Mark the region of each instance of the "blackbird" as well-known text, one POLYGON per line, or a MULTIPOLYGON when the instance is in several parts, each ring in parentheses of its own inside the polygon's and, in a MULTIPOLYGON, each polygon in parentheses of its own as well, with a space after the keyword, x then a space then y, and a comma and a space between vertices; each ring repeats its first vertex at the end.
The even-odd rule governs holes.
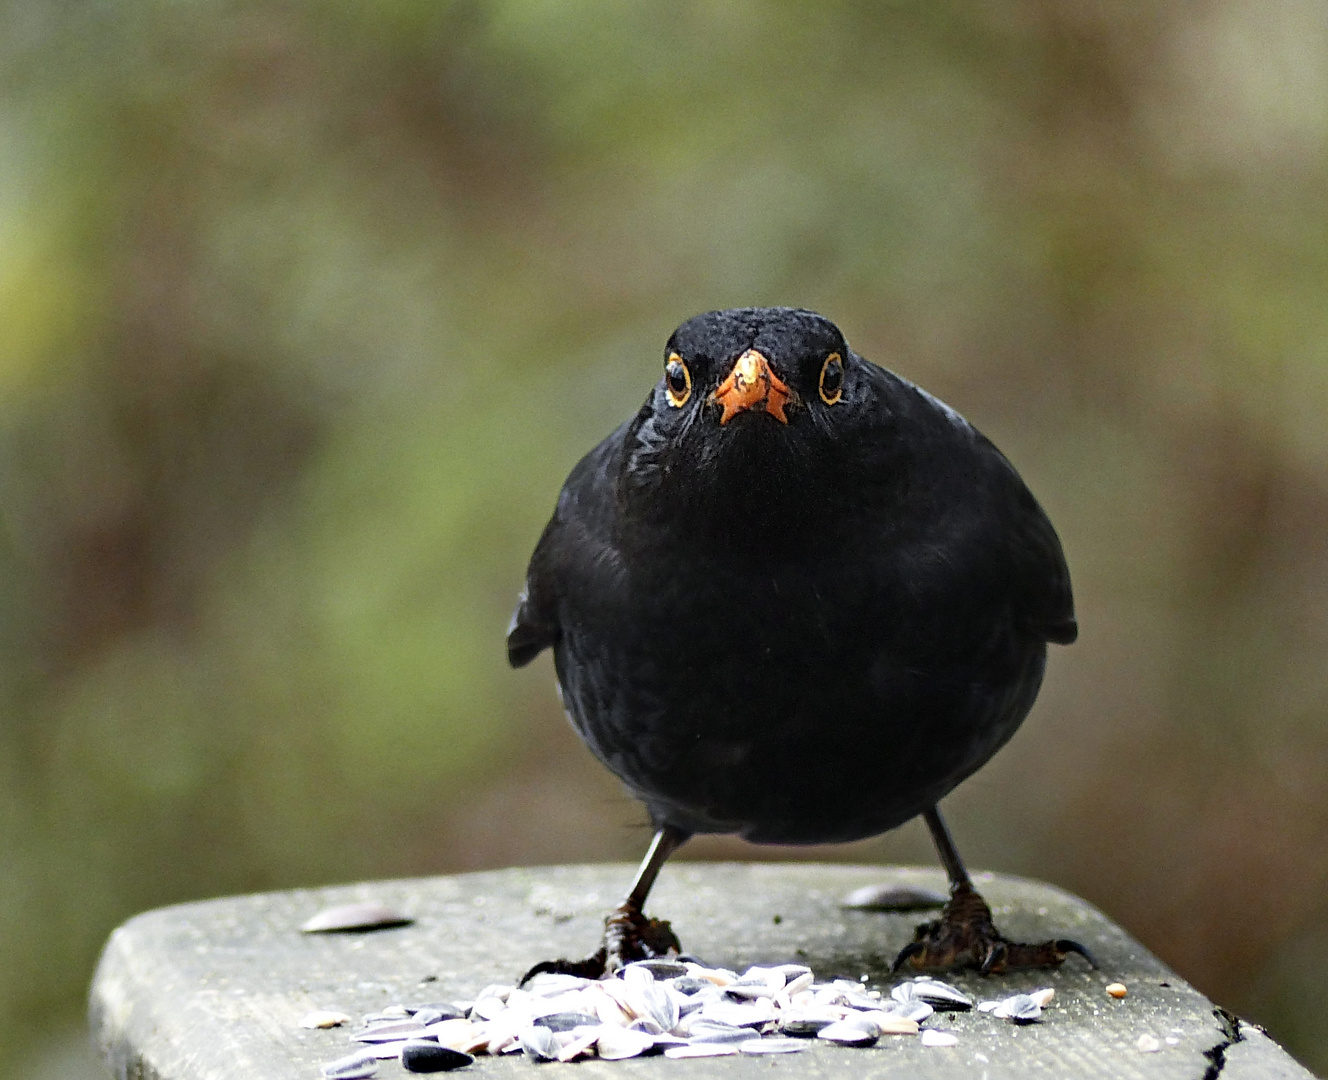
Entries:
POLYGON ((607 919, 602 946, 583 961, 547 961, 531 969, 602 976, 633 960, 679 951, 669 923, 644 916, 646 896, 665 859, 694 833, 735 833, 755 843, 816 844, 861 840, 923 814, 950 882, 950 899, 938 920, 923 925, 895 963, 926 969, 972 966, 987 971, 1058 964, 1082 946, 1062 939, 1032 946, 1004 939, 972 885, 938 810, 937 802, 1005 745, 1032 706, 1043 676, 1047 642, 1070 644, 1077 634, 1069 576, 1059 540, 1045 514, 1007 459, 957 412, 915 385, 853 353, 836 325, 810 310, 777 307, 711 311, 684 322, 667 342, 663 375, 638 412, 586 455, 569 475, 533 556, 507 638, 509 661, 518 668, 552 646, 562 701, 581 739, 647 808, 657 833, 627 898, 607 919))

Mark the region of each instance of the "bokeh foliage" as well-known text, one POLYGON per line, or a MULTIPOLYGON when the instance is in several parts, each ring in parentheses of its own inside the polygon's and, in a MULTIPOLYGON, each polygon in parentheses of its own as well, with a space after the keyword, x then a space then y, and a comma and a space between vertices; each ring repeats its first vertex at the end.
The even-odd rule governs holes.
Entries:
MULTIPOLYGON (((834 317, 860 351, 937 391, 987 431, 1021 468, 1061 530, 1078 590, 1081 642, 1056 654, 1041 702, 1013 745, 949 801, 969 862, 1053 879, 1097 902, 1207 993, 1268 1026, 1311 1066, 1328 1069, 1328 794, 1328 617, 1328 18, 1311 0, 913 2, 424 0, 335 3, 0 0, 0 1046, 0 1075, 63 1074, 35 1053, 76 1021, 99 944, 131 912, 189 897, 327 881, 639 853, 641 819, 560 722, 547 663, 511 674, 500 642, 525 559, 569 466, 645 397, 671 327, 695 311, 738 304, 801 303, 834 317)), ((928 859, 915 830, 840 851, 758 852, 711 840, 696 854, 928 859)))

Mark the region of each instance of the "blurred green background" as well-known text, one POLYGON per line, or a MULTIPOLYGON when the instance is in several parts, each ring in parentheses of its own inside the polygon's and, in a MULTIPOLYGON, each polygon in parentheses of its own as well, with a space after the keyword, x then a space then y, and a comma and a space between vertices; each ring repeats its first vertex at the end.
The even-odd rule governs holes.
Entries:
MULTIPOLYGON (((139 909, 214 894, 535 862, 639 858, 645 816, 578 744, 558 712, 549 661, 509 672, 501 639, 528 555, 569 466, 645 398, 673 326, 705 308, 780 302, 814 307, 836 320, 857 349, 957 405, 1007 451, 1058 524, 1075 579, 1082 638, 1054 655, 1040 703, 1010 747, 946 803, 969 864, 1044 877, 1089 897, 1220 1003, 1264 1024, 1311 1067, 1328 1071, 1328 302, 1328 14, 1316 0, 655 2, 378 0, 374 3, 0 0, 0 1046, 0 1078, 93 1075, 80 1027, 86 984, 109 929, 139 909)), ((692 856, 933 860, 918 825, 858 846, 790 852, 709 839, 692 856)))

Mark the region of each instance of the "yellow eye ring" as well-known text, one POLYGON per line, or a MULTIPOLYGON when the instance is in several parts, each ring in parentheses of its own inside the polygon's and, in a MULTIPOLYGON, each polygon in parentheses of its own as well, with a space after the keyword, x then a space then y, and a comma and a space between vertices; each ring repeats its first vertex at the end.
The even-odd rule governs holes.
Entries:
POLYGON ((682 407, 690 398, 692 390, 692 381, 689 369, 686 364, 677 353, 671 353, 666 363, 665 374, 665 387, 668 400, 672 407, 682 407))
POLYGON ((843 395, 844 373, 843 361, 839 353, 831 353, 826 359, 821 370, 818 389, 821 399, 828 405, 833 405, 839 402, 843 395))

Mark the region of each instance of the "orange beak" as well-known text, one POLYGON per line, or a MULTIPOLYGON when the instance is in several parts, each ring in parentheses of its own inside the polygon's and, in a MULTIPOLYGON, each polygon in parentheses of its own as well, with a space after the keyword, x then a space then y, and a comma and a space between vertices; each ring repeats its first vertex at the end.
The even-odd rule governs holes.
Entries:
POLYGON ((765 412, 786 425, 788 421, 784 409, 792 394, 788 387, 774 374, 766 358, 758 351, 750 349, 738 358, 733 369, 711 396, 711 400, 720 404, 724 410, 719 424, 726 424, 740 412, 762 407, 765 412))

